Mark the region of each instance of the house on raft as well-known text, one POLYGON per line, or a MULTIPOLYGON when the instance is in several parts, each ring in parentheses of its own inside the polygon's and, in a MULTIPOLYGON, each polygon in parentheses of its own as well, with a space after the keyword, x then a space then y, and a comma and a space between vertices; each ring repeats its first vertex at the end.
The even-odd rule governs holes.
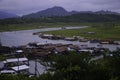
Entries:
POLYGON ((15 74, 19 73, 26 74, 29 72, 29 62, 27 58, 25 57, 21 58, 15 58, 7 59, 4 61, 3 62, 3 66, 1 68, 0 74, 15 74))
POLYGON ((29 72, 29 61, 25 56, 21 56, 23 52, 22 50, 17 50, 15 55, 16 57, 8 59, 5 60, 1 62, 2 66, 0 66, 0 74, 15 74, 19 73, 26 74, 29 72))

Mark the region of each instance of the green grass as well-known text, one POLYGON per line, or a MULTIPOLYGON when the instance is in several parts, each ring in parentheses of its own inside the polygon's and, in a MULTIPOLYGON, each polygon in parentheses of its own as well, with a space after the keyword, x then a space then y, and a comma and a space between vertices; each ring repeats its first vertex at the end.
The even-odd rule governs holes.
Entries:
POLYGON ((40 24, 35 24, 31 23, 33 24, 17 24, 5 25, 0 25, 0 31, 11 31, 24 30, 33 29, 40 28, 39 25, 40 24))
POLYGON ((4 56, 0 56, 0 61, 2 61, 6 59, 4 56))
POLYGON ((88 28, 73 30, 61 30, 53 31, 43 32, 45 33, 57 35, 67 36, 71 37, 72 36, 78 36, 85 37, 91 39, 107 39, 116 40, 120 40, 120 26, 118 26, 114 28, 103 28, 105 29, 101 28, 89 27, 88 28), (89 34, 86 32, 95 32, 95 34, 89 34))
POLYGON ((10 57, 12 56, 0 54, 0 61, 2 61, 8 58, 12 58, 10 57))
POLYGON ((4 25, 0 25, 0 32, 3 31, 10 31, 25 30, 35 29, 46 28, 57 27, 76 26, 84 26, 82 25, 87 26, 92 26, 84 29, 70 30, 62 30, 56 31, 44 32, 46 33, 59 35, 66 36, 75 36, 73 35, 78 36, 80 36, 88 38, 92 38, 97 39, 95 38, 100 39, 109 39, 116 40, 120 40, 120 23, 117 22, 115 23, 110 22, 112 23, 62 23, 59 22, 55 23, 39 23, 23 24, 18 24, 4 25), (95 32, 95 34, 87 34, 87 32, 95 32), (110 26, 112 25, 115 24, 115 27, 110 26))
POLYGON ((32 23, 30 24, 14 24, 4 25, 0 25, 0 32, 7 31, 11 31, 24 30, 36 29, 45 28, 57 27, 70 26, 77 26, 84 25, 84 23, 32 23))
POLYGON ((58 27, 62 27, 66 26, 64 27, 69 26, 89 26, 98 24, 100 23, 67 23, 61 22, 57 22, 55 23, 31 23, 27 24, 29 23, 23 24, 12 24, 0 25, 0 32, 8 31, 12 31, 25 30, 35 29, 46 28, 58 27))
MULTIPOLYGON (((11 31, 24 30, 36 29, 45 28, 58 27, 62 27, 66 26, 64 27, 69 26, 89 26, 98 25, 98 26, 102 24, 106 24, 106 23, 87 23, 89 22, 83 23, 84 22, 80 23, 73 23, 69 22, 69 23, 60 22, 56 22, 54 23, 32 23, 18 24, 12 24, 0 25, 0 32, 3 31, 11 31)), ((117 21, 116 23, 113 24, 119 24, 120 25, 117 21)), ((107 25, 108 24, 110 23, 107 23, 107 25)))

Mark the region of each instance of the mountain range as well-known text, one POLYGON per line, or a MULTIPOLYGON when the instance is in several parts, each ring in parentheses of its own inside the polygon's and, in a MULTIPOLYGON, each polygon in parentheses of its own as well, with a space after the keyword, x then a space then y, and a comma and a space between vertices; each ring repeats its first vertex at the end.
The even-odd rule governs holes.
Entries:
POLYGON ((110 11, 105 11, 103 10, 95 12, 89 11, 70 11, 70 12, 61 7, 56 6, 51 8, 50 8, 40 11, 39 11, 35 13, 33 13, 26 15, 22 16, 25 18, 36 18, 45 17, 58 16, 66 16, 74 14, 82 13, 86 13, 99 14, 111 14, 120 15, 119 13, 110 11))
MULTIPOLYGON (((109 14, 120 15, 120 13, 109 11, 105 11, 103 10, 95 12, 89 11, 68 11, 61 7, 57 6, 43 10, 33 13, 31 13, 27 15, 24 15, 21 17, 26 18, 38 18, 45 17, 58 16, 69 16, 73 14, 82 14, 80 13, 84 14, 88 13, 95 14, 109 14)), ((0 11, 0 19, 13 18, 20 17, 15 14, 8 13, 6 12, 0 11)))
POLYGON ((39 11, 38 12, 26 15, 22 16, 28 18, 33 18, 44 17, 57 16, 65 16, 78 13, 77 11, 73 11, 69 12, 66 10, 64 8, 55 6, 56 7, 49 8, 45 10, 39 11))
POLYGON ((14 18, 19 17, 18 15, 14 14, 1 11, 0 12, 0 19, 10 18, 14 18))

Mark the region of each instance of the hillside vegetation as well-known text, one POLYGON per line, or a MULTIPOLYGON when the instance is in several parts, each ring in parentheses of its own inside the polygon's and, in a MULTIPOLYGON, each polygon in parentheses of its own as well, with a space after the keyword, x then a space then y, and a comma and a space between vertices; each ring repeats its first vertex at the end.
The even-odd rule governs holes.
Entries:
POLYGON ((88 53, 84 53, 76 54, 77 53, 73 51, 68 53, 69 54, 63 55, 50 55, 42 61, 45 63, 49 63, 50 64, 49 66, 53 68, 54 73, 49 72, 52 70, 49 70, 45 73, 41 75, 38 77, 29 77, 22 75, 0 75, 0 80, 120 80, 120 63, 119 65, 120 59, 120 54, 119 56, 120 50, 118 49, 117 51, 109 52, 103 52, 104 58, 98 60, 92 61, 90 61, 91 57, 88 53), (108 56, 109 54, 114 55, 112 56, 108 56))

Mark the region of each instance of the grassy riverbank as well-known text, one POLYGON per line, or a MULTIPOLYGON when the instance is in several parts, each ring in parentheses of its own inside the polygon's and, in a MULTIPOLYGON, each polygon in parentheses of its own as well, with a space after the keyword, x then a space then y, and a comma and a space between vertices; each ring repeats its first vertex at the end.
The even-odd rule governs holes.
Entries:
POLYGON ((0 25, 0 32, 7 31, 12 31, 25 30, 36 29, 45 28, 58 27, 71 26, 81 26, 86 24, 86 25, 89 23, 33 23, 29 24, 14 24, 4 25, 0 25))
MULTIPOLYGON (((4 25, 0 24, 0 32, 7 31, 12 31, 25 30, 37 29, 44 28, 58 27, 63 27, 70 26, 68 27, 73 26, 87 26, 96 25, 100 25, 101 23, 90 23, 86 22, 78 23, 73 22, 75 23, 68 22, 70 23, 60 22, 56 22, 54 23, 31 23, 17 24, 6 24, 4 25)), ((103 24, 104 23, 102 23, 102 24, 103 24)))
POLYGON ((54 23, 39 23, 23 24, 14 24, 4 25, 0 25, 0 32, 5 31, 12 31, 23 30, 38 29, 44 28, 59 27, 74 26, 92 26, 84 29, 70 30, 65 30, 53 31, 45 32, 43 33, 53 34, 65 36, 80 36, 88 38, 97 39, 109 39, 116 40, 120 40, 120 24, 118 22, 114 23, 86 23, 88 22, 84 23, 71 23, 58 22, 54 23), (95 34, 87 34, 87 32, 95 32, 95 34))
POLYGON ((72 36, 78 36, 85 37, 91 39, 91 38, 94 39, 105 39, 116 40, 120 40, 120 26, 117 26, 113 28, 106 28, 94 27, 90 27, 82 29, 72 30, 63 30, 51 31, 45 32, 43 33, 58 35, 67 36, 71 37, 72 36), (95 34, 88 34, 88 32, 95 32, 95 34))

